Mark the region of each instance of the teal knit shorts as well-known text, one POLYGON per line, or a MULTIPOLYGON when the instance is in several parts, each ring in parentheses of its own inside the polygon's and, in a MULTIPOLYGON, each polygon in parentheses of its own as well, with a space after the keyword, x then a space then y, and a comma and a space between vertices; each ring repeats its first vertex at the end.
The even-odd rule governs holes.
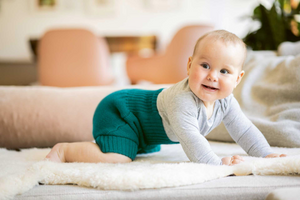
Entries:
POLYGON ((124 89, 113 93, 104 98, 97 107, 93 119, 93 137, 103 153, 109 152, 122 154, 134 160, 138 153, 146 153, 155 152, 160 150, 160 144, 172 144, 178 142, 172 142, 167 136, 163 127, 162 120, 158 112, 156 104, 158 94, 164 89, 156 90, 124 89))

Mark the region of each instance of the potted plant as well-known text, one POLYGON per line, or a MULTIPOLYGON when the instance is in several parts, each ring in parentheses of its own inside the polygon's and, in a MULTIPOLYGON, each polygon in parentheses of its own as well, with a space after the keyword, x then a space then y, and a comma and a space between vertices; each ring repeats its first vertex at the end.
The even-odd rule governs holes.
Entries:
POLYGON ((248 33, 244 39, 243 39, 247 46, 255 50, 276 50, 280 43, 285 41, 289 41, 294 42, 300 40, 300 18, 300 7, 299 0, 275 0, 272 5, 271 9, 268 9, 261 4, 254 9, 252 19, 256 21, 259 21, 261 25, 259 29, 253 32, 248 33))

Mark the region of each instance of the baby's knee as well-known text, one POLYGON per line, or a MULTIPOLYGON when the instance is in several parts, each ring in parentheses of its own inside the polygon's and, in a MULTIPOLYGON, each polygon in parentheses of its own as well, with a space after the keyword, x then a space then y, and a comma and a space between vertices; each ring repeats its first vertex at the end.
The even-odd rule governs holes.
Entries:
POLYGON ((52 151, 54 151, 58 153, 59 155, 63 155, 66 150, 68 146, 68 143, 58 143, 54 145, 52 149, 52 151))
POLYGON ((66 147, 68 143, 58 143, 54 145, 53 148, 53 149, 60 150, 66 147))
POLYGON ((46 157, 46 159, 51 160, 49 161, 60 162, 65 162, 65 159, 64 154, 65 148, 67 144, 68 143, 57 143, 57 144, 53 146, 53 147, 46 157))

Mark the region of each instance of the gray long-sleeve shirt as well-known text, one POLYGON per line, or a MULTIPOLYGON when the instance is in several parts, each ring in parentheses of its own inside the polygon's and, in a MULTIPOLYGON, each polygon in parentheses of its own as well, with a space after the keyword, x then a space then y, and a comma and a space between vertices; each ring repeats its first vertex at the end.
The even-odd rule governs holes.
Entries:
POLYGON ((216 127, 223 121, 227 130, 231 136, 250 156, 263 157, 273 153, 268 143, 263 135, 242 112, 237 101, 232 94, 224 99, 218 100, 215 102, 213 114, 208 120, 207 117, 206 109, 201 99, 198 98, 190 89, 188 83, 188 77, 180 82, 162 91, 159 95, 157 101, 157 107, 160 115, 163 121, 163 125, 169 139, 175 142, 180 142, 184 150, 190 161, 217 165, 221 165, 222 163, 221 159, 214 153, 205 137, 210 131, 216 127))

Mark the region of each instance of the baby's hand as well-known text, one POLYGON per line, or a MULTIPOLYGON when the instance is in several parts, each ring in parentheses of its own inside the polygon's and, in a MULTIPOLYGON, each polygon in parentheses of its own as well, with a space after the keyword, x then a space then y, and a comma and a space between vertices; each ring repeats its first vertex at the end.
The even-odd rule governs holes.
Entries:
POLYGON ((274 153, 270 154, 264 157, 267 158, 272 158, 281 157, 285 157, 288 155, 284 154, 279 154, 274 153))
POLYGON ((238 164, 244 161, 244 160, 241 156, 237 155, 235 155, 231 157, 226 157, 222 158, 222 161, 223 165, 227 165, 231 166, 237 164, 238 164))

